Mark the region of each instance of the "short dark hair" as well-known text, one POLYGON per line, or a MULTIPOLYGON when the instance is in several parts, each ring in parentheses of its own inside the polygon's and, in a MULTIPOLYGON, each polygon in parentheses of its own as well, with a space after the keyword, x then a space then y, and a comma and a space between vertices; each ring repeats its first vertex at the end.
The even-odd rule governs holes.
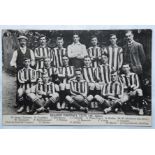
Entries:
POLYGON ((83 59, 87 58, 91 58, 90 59, 92 58, 88 55, 87 55, 83 57, 85 58, 83 59))
POLYGON ((124 63, 123 62, 122 67, 125 65, 128 65, 130 67, 132 66, 128 63, 124 63))
POLYGON ((63 55, 62 58, 67 57, 69 60, 69 58, 67 55, 63 55))
POLYGON ((45 63, 46 58, 47 59, 51 60, 49 59, 51 58, 46 57, 43 59, 45 63))
POLYGON ((109 54, 107 53, 102 53, 101 56, 105 56, 109 58, 109 54))
POLYGON ((113 36, 116 36, 117 38, 117 35, 113 33, 114 34, 110 34, 109 39, 113 36))
POLYGON ((132 30, 127 30, 126 29, 125 34, 130 32, 133 36, 134 35, 132 30))
POLYGON ((63 40, 63 37, 59 36, 58 38, 57 36, 57 40, 63 40))
POLYGON ((76 35, 79 37, 79 33, 75 32, 74 31, 73 36, 76 35))
POLYGON ((25 56, 24 61, 29 60, 31 59, 27 57, 26 58, 25 56))
POLYGON ((39 37, 39 39, 45 37, 45 38, 47 37, 43 34, 42 33, 39 37))
POLYGON ((96 35, 92 35, 91 38, 91 40, 94 38, 98 39, 96 35))
POLYGON ((82 72, 82 69, 81 68, 77 68, 76 67, 75 72, 79 71, 82 72))
POLYGON ((42 73, 42 78, 44 76, 48 76, 49 78, 48 73, 47 71, 46 71, 42 73))
POLYGON ((112 70, 111 72, 111 76, 113 74, 117 74, 118 76, 118 72, 114 70, 112 70))

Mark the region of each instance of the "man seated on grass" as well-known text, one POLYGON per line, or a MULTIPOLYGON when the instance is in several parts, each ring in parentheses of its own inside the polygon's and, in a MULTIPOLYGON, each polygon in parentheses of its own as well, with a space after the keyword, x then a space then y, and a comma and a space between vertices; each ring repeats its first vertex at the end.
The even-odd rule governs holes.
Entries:
POLYGON ((60 82, 59 86, 60 90, 59 94, 60 96, 60 104, 61 104, 59 108, 60 109, 65 109, 63 108, 67 107, 65 102, 64 101, 66 96, 70 94, 70 81, 75 75, 75 71, 74 66, 69 66, 69 58, 67 56, 63 56, 62 58, 63 64, 63 66, 58 68, 58 77, 60 82))
POLYGON ((122 82, 121 84, 118 80, 118 73, 114 71, 112 72, 111 73, 111 82, 104 84, 101 90, 101 94, 100 95, 96 95, 95 98, 99 103, 104 110, 104 114, 106 114, 110 112, 115 112, 117 113, 123 102, 123 87, 122 82))
POLYGON ((73 78, 70 82, 70 90, 71 96, 66 96, 66 99, 70 106, 70 107, 74 107, 78 110, 84 111, 86 114, 88 111, 88 106, 93 99, 93 96, 91 95, 88 96, 88 82, 86 81, 82 78, 82 74, 80 69, 77 69, 75 72, 75 76, 76 76, 74 80, 73 78))
POLYGON ((44 72, 43 77, 42 81, 41 78, 36 85, 32 87, 28 90, 27 91, 27 96, 32 103, 32 111, 30 112, 34 113, 43 112, 43 111, 48 112, 49 108, 52 106, 58 107, 57 106, 59 103, 59 93, 58 95, 59 87, 54 83, 49 81, 49 78, 47 73, 45 73, 44 72))
MULTIPOLYGON (((88 94, 90 95, 94 95, 92 96, 96 95, 97 89, 99 86, 100 85, 96 82, 95 69, 97 68, 93 67, 92 66, 92 62, 90 56, 85 56, 84 59, 84 67, 82 69, 82 73, 84 80, 86 80, 88 83, 89 90, 88 94)), ((98 107, 96 103, 96 101, 95 103, 94 101, 90 103, 90 108, 91 108, 93 109, 98 107)))
POLYGON ((100 64, 102 49, 102 48, 98 46, 98 40, 97 36, 92 36, 91 38, 91 42, 92 46, 88 48, 87 52, 88 50, 88 54, 90 57, 92 62, 92 66, 94 67, 98 67, 100 64))
POLYGON ((121 75, 121 80, 124 86, 124 100, 129 103, 131 103, 131 100, 134 99, 134 103, 133 105, 129 104, 131 105, 131 109, 138 112, 139 115, 143 115, 144 113, 144 109, 143 109, 144 107, 143 92, 141 88, 140 89, 140 84, 139 79, 137 74, 130 71, 130 65, 128 64, 123 64, 122 71, 123 69, 124 74, 121 75))

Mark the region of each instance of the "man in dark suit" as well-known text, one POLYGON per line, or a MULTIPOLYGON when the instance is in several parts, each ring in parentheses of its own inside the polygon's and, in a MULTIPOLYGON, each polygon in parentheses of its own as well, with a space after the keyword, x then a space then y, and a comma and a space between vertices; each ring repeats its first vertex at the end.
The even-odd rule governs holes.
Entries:
POLYGON ((142 82, 143 68, 145 61, 145 55, 143 47, 143 45, 135 41, 134 40, 134 36, 132 31, 126 31, 125 35, 127 42, 127 43, 124 47, 124 63, 126 63, 130 64, 131 68, 133 72, 137 73, 140 79, 141 84, 142 82))

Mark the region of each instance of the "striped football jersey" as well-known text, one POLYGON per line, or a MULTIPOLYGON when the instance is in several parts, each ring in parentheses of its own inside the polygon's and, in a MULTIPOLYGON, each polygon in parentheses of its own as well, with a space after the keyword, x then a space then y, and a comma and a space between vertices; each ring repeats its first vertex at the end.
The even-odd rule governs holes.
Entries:
POLYGON ((58 68, 58 67, 62 67, 63 65, 63 61, 62 60, 63 56, 67 56, 67 52, 66 48, 59 49, 58 47, 57 47, 53 49, 53 55, 54 53, 53 59, 54 57, 53 61, 53 65, 58 68))
POLYGON ((121 83, 117 81, 115 82, 111 82, 104 84, 102 90, 101 89, 101 94, 104 96, 111 95, 115 97, 117 97, 119 95, 123 95, 123 87, 122 83, 121 83))
POLYGON ((70 81, 70 88, 71 94, 75 94, 73 93, 75 92, 81 93, 87 95, 88 91, 88 83, 84 80, 76 81, 78 80, 74 79, 70 81))
POLYGON ((42 78, 43 73, 47 73, 49 78, 50 77, 53 75, 57 75, 58 73, 58 71, 56 67, 48 67, 50 68, 43 67, 43 68, 38 70, 37 72, 37 76, 38 78, 42 78))
POLYGON ((50 58, 51 62, 53 61, 53 52, 51 48, 49 47, 37 47, 37 49, 36 47, 34 51, 36 62, 36 68, 37 70, 43 68, 44 66, 44 60, 43 59, 39 60, 36 59, 39 57, 45 57, 50 58))
POLYGON ((58 76, 60 80, 61 83, 69 83, 70 79, 74 77, 75 73, 75 71, 74 66, 69 66, 65 67, 59 67, 58 70, 58 76))
POLYGON ((122 74, 121 77, 120 76, 122 82, 124 86, 124 89, 126 89, 134 85, 136 90, 137 89, 141 86, 140 85, 138 75, 136 73, 130 72, 130 74, 128 75, 122 74))
POLYGON ((18 82, 20 83, 20 87, 25 89, 26 90, 32 87, 36 82, 37 78, 37 74, 36 70, 35 70, 31 68, 24 68, 18 71, 18 82))
POLYGON ((35 86, 35 91, 36 93, 40 91, 42 91, 50 94, 54 94, 56 91, 56 87, 54 83, 53 82, 50 82, 46 83, 39 83, 36 85, 35 86))
POLYGON ((100 61, 99 61, 101 58, 102 49, 101 48, 97 46, 98 47, 89 47, 87 51, 88 51, 88 56, 89 54, 90 58, 94 57, 98 59, 96 60, 92 60, 92 66, 95 67, 99 66, 100 65, 100 61))
POLYGON ((108 64, 112 67, 114 71, 118 71, 122 66, 123 62, 123 52, 122 48, 118 46, 112 47, 113 46, 109 46, 105 48, 104 47, 103 53, 106 53, 108 56, 108 64))
POLYGON ((82 73, 84 80, 85 80, 89 83, 90 82, 95 82, 95 77, 94 72, 95 74, 95 68, 91 67, 83 67, 82 69, 82 73))
POLYGON ((95 75, 98 82, 109 83, 111 80, 111 71, 112 69, 110 68, 112 67, 107 64, 104 65, 101 65, 95 69, 95 75))

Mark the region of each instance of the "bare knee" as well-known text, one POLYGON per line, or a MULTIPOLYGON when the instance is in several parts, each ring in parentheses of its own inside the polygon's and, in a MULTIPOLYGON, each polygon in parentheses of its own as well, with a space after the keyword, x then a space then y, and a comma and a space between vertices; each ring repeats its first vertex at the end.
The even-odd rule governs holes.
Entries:
POLYGON ((94 97, 91 95, 90 94, 87 98, 87 99, 89 102, 93 100, 94 97))
POLYGON ((18 97, 22 97, 23 93, 24 95, 24 90, 21 88, 19 88, 17 92, 18 97))
POLYGON ((66 84, 66 90, 70 90, 70 84, 66 84))
POLYGON ((96 100, 100 98, 100 96, 99 95, 95 95, 95 97, 94 97, 96 100))
POLYGON ((68 94, 65 99, 70 103, 73 101, 72 96, 71 98, 68 94))
POLYGON ((90 90, 94 90, 95 88, 95 84, 93 83, 89 83, 89 88, 90 90))
POLYGON ((101 90, 102 85, 98 83, 95 84, 96 90, 101 90))
POLYGON ((143 94, 142 89, 137 89, 136 91, 138 96, 143 96, 143 94))
POLYGON ((37 97, 36 96, 34 93, 28 93, 27 95, 28 99, 32 100, 32 101, 36 100, 37 97))

